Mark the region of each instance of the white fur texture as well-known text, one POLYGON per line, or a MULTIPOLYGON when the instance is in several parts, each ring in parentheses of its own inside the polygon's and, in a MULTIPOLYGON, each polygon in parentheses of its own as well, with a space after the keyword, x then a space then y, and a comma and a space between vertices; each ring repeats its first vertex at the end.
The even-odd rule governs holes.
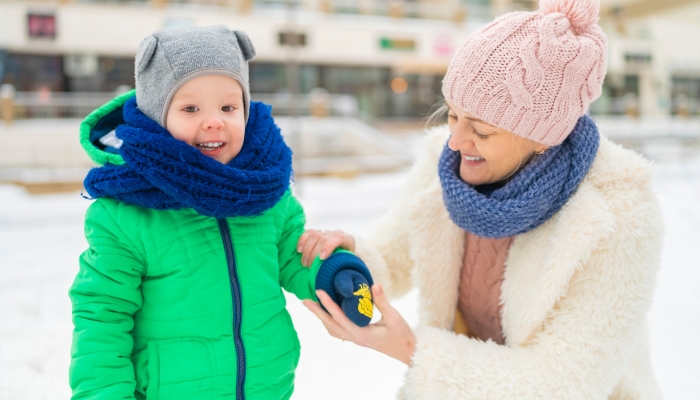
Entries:
POLYGON ((464 251, 464 232, 451 222, 444 205, 437 170, 439 154, 449 135, 445 128, 437 128, 425 140, 425 152, 415 165, 400 199, 366 239, 358 240, 357 253, 366 260, 377 282, 384 284, 388 296, 401 296, 414 286, 420 290, 420 324, 416 331, 418 340, 416 352, 399 395, 402 399, 659 399, 660 395, 649 361, 646 322, 659 266, 663 231, 659 207, 650 186, 652 167, 643 158, 602 138, 600 148, 591 170, 567 204, 547 222, 534 230, 516 237, 509 251, 502 286, 502 324, 506 340, 505 346, 457 335, 452 331, 457 303, 457 289, 464 251))

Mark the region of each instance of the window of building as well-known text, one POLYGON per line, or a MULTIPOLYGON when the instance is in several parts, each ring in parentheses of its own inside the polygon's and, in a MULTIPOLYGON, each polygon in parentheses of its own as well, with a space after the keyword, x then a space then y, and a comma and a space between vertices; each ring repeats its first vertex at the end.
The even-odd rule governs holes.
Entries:
POLYGON ((673 115, 700 115, 700 77, 690 77, 674 76, 672 78, 671 101, 672 106, 671 111, 673 115))
POLYGON ((8 53, 5 59, 5 70, 2 79, 2 83, 9 83, 15 86, 18 91, 35 91, 41 89, 46 88, 52 91, 61 91, 65 90, 66 84, 63 72, 62 56, 34 55, 8 53))

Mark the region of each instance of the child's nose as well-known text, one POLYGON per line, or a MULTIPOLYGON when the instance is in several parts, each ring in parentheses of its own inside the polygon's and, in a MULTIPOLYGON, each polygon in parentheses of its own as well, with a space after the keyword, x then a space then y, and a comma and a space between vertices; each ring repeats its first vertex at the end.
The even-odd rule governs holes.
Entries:
POLYGON ((216 115, 211 115, 205 122, 205 128, 208 130, 218 130, 223 128, 224 124, 222 119, 216 115))

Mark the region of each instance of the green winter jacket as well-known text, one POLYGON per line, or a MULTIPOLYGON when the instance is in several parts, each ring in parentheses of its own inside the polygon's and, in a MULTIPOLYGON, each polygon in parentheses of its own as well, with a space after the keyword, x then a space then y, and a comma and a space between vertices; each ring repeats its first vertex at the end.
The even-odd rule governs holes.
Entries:
MULTIPOLYGON (((127 204, 108 198, 99 198, 88 208, 85 220, 85 235, 90 247, 80 256, 80 270, 69 292, 73 305, 74 330, 70 379, 74 399, 228 399, 288 399, 293 392, 294 372, 300 356, 300 345, 285 304, 282 288, 302 299, 315 299, 315 276, 321 264, 317 259, 311 268, 304 268, 296 250, 297 240, 304 231, 305 217, 300 203, 288 192, 279 202, 261 216, 217 219, 200 215, 191 209, 160 211, 127 204)), ((125 164, 119 155, 101 150, 90 141, 90 135, 100 120, 114 114, 133 93, 115 99, 87 117, 81 126, 81 144, 96 163, 125 164)))

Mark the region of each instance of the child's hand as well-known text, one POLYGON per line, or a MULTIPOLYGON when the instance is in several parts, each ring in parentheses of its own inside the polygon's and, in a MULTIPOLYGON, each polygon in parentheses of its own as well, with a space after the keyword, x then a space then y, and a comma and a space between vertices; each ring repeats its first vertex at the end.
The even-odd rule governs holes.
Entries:
POLYGON ((337 273, 334 280, 334 289, 341 299, 341 307, 346 316, 359 327, 369 326, 373 313, 372 297, 367 279, 357 271, 346 269, 337 273))
POLYGON ((302 253, 302 265, 309 267, 318 254, 323 261, 334 252, 335 249, 340 248, 354 252, 355 248, 355 239, 350 235, 340 230, 330 231, 324 231, 309 229, 299 239, 297 247, 297 252, 302 253))

